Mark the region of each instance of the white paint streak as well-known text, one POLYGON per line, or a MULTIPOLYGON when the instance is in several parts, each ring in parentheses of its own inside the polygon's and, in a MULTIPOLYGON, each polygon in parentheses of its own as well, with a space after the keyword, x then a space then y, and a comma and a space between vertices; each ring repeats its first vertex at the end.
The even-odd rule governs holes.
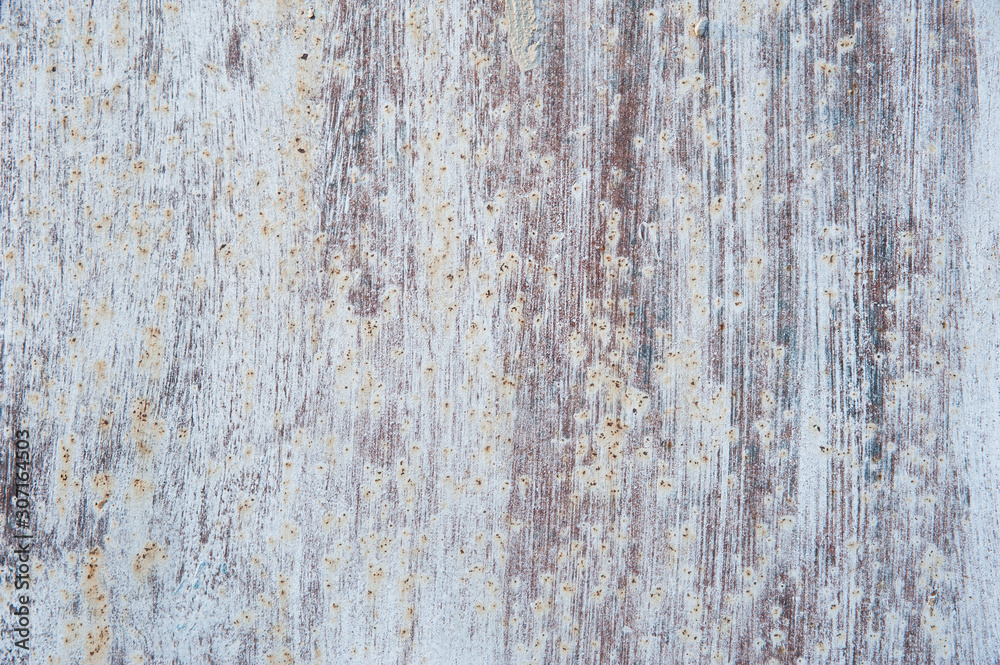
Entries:
POLYGON ((973 173, 968 184, 970 207, 964 222, 966 246, 968 296, 963 308, 967 342, 963 354, 962 407, 959 427, 961 447, 967 458, 970 510, 962 541, 966 556, 965 576, 968 581, 968 605, 963 613, 963 647, 972 656, 968 662, 1000 663, 1000 487, 1000 84, 1000 6, 990 0, 977 0, 974 5, 978 91, 978 115, 972 154, 973 173))
POLYGON ((534 0, 506 0, 506 15, 508 26, 508 36, 512 54, 521 71, 528 71, 538 66, 540 59, 540 41, 535 40, 538 29, 538 23, 535 4, 534 0))

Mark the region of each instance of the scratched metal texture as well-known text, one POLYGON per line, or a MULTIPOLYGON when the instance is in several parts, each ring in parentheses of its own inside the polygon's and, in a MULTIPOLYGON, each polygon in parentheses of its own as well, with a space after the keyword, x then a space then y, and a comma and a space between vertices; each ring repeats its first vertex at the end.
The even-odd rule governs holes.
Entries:
MULTIPOLYGON (((1000 664, 1000 309, 998 302, 1000 155, 1000 9, 990 0, 513 1, 345 2, 154 0, 0 3, 0 155, 4 536, 4 608, 13 597, 13 431, 29 427, 33 443, 32 664, 462 663, 964 663, 1000 664)), ((13 645, 4 611, 3 662, 28 662, 13 645)))

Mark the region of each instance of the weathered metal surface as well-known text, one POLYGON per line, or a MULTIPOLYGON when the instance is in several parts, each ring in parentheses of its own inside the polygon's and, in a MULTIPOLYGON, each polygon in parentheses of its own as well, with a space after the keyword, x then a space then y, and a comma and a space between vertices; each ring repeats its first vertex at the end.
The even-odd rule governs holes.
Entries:
MULTIPOLYGON (((1000 663, 997 263, 1000 16, 990 1, 550 2, 203 3, 184 2, 0 4, 4 475, 4 602, 18 608, 18 535, 30 528, 31 663, 1000 663), (30 431, 30 475, 18 456, 15 429, 30 431), (16 512, 30 482, 30 516, 16 512)), ((4 613, 6 657, 22 663, 17 614, 4 613)))

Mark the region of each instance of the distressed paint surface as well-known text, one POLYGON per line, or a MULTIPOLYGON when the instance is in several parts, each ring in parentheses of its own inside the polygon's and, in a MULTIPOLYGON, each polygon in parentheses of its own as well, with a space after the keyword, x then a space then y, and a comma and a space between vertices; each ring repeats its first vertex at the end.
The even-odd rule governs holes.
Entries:
MULTIPOLYGON (((637 3, 449 0, 435 3, 145 2, 0 4, 4 487, 4 562, 13 564, 13 429, 30 428, 33 444, 32 663, 1000 663, 998 244, 1000 174, 1000 11, 991 2, 902 0, 637 3)), ((24 662, 5 631, 4 657, 24 662)), ((7 573, 4 603, 16 593, 7 573)))

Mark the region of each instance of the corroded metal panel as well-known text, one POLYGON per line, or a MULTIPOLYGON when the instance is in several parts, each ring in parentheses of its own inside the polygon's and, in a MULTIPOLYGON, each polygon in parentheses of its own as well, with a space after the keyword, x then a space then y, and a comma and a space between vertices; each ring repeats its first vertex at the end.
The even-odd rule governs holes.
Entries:
POLYGON ((345 3, 100 1, 89 3, 4 2, 0 7, 3 434, 4 662, 61 663, 1000 663, 1000 365, 997 293, 1000 163, 1000 11, 988 0, 771 0, 651 2, 521 0, 345 3))

